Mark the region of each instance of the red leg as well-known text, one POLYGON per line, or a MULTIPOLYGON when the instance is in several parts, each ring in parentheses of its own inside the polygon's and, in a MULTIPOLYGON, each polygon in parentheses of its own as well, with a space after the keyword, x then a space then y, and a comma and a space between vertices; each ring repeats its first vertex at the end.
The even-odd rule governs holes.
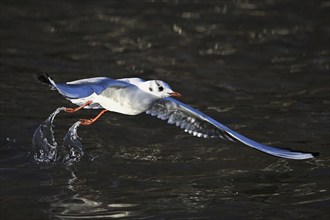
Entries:
POLYGON ((65 111, 71 113, 73 113, 85 107, 86 106, 90 105, 93 101, 89 101, 80 106, 76 108, 65 108, 65 111))
POLYGON ((91 119, 80 119, 80 124, 83 125, 87 125, 85 126, 93 124, 98 118, 106 112, 109 111, 105 109, 101 111, 95 118, 91 119))

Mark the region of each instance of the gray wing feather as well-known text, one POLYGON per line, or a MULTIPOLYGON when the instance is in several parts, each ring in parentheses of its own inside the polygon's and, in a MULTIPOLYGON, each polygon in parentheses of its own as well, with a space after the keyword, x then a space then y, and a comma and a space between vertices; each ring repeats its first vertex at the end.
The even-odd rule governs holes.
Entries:
POLYGON ((131 86, 133 85, 123 81, 114 80, 110 78, 104 77, 94 77, 96 78, 91 78, 79 80, 74 81, 65 83, 56 83, 50 78, 48 78, 50 82, 61 94, 70 99, 77 99, 86 97, 92 95, 93 93, 100 94, 105 90, 111 87, 112 88, 121 88, 131 86))
POLYGON ((242 135, 241 135, 222 124, 212 118, 201 112, 172 98, 166 98, 158 101, 154 103, 150 109, 146 111, 146 113, 159 118, 163 120, 167 120, 169 124, 174 124, 189 133, 199 137, 211 137, 213 138, 218 137, 232 141, 238 141, 248 146, 268 154, 279 157, 298 160, 303 159, 313 158, 314 157, 312 153, 299 152, 278 148, 265 145, 258 143, 242 135))
POLYGON ((170 124, 174 124, 184 130, 184 131, 199 137, 210 138, 214 138, 218 137, 232 141, 236 141, 225 129, 221 129, 207 120, 208 116, 199 111, 172 98, 166 98, 160 100, 153 104, 153 106, 145 112, 160 119, 165 120, 170 124))

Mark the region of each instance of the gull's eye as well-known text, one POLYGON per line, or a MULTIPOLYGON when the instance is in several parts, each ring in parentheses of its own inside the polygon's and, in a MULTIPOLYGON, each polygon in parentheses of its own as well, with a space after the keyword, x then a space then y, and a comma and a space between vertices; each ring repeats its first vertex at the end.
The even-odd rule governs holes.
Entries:
POLYGON ((154 90, 150 87, 149 86, 149 91, 153 92, 152 91, 154 90))
POLYGON ((163 91, 164 88, 161 86, 159 88, 158 86, 158 91, 161 91, 159 92, 163 91))

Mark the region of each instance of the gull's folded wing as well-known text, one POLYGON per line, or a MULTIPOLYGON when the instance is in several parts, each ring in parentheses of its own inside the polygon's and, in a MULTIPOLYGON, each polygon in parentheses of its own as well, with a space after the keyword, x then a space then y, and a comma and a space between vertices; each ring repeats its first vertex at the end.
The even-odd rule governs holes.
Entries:
POLYGON ((96 78, 92 78, 80 80, 64 83, 56 83, 50 78, 48 78, 50 82, 53 86, 56 89, 63 95, 67 98, 72 99, 77 99, 87 97, 95 93, 99 95, 101 93, 106 89, 110 87, 117 88, 121 88, 126 87, 132 85, 126 82, 114 80, 110 78, 104 77, 94 77, 96 78))
POLYGON ((258 143, 241 135, 220 123, 203 113, 191 107, 172 98, 166 98, 158 101, 149 109, 146 113, 159 118, 163 120, 167 120, 169 124, 174 124, 179 127, 192 134, 199 137, 218 137, 226 139, 233 141, 238 141, 243 143, 248 146, 268 154, 279 157, 293 159, 304 159, 313 158, 312 153, 297 152, 274 147, 269 146, 258 143))

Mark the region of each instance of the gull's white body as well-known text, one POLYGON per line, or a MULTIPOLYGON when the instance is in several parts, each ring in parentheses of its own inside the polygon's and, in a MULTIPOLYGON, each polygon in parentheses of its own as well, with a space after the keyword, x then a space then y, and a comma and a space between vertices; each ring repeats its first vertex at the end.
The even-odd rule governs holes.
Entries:
POLYGON ((128 115, 135 115, 139 114, 143 112, 147 109, 143 103, 138 103, 134 102, 135 93, 133 89, 128 89, 114 90, 110 88, 106 90, 99 95, 94 93, 91 95, 83 98, 77 99, 68 99, 73 103, 77 105, 81 105, 89 101, 89 100, 93 100, 94 105, 90 106, 92 107, 87 106, 84 108, 89 108, 98 109, 101 107, 110 111, 128 115))
MULTIPOLYGON (((85 97, 73 98, 67 97, 68 100, 77 105, 81 105, 91 100, 94 102, 90 105, 84 108, 91 108, 96 109, 103 108, 113 112, 130 115, 136 115, 144 112, 151 107, 152 103, 159 99, 158 97, 140 88, 145 84, 145 81, 141 79, 137 78, 126 78, 122 79, 114 80, 104 77, 97 77, 95 78, 86 79, 69 82, 68 81, 67 85, 79 85, 92 83, 107 82, 106 88, 102 88, 100 92, 91 92, 91 94, 85 97)), ((50 79, 51 84, 62 93, 63 89, 59 88, 59 85, 50 79)), ((62 94, 65 96, 67 94, 62 94)))
POLYGON ((145 81, 138 78, 112 79, 105 77, 100 77, 85 79, 64 83, 56 83, 49 77, 41 75, 37 77, 39 81, 50 84, 64 96, 74 104, 81 105, 89 101, 93 101, 91 105, 84 107, 95 109, 103 108, 113 112, 130 115, 136 115, 145 112, 150 115, 155 116, 163 120, 167 120, 169 124, 175 124, 185 131, 198 137, 218 137, 233 141, 238 141, 248 146, 256 149, 268 154, 279 157, 293 159, 306 159, 314 157, 311 153, 297 152, 269 146, 258 143, 246 137, 241 135, 203 113, 170 97, 170 94, 175 94, 171 88, 165 83, 161 81, 145 81))

